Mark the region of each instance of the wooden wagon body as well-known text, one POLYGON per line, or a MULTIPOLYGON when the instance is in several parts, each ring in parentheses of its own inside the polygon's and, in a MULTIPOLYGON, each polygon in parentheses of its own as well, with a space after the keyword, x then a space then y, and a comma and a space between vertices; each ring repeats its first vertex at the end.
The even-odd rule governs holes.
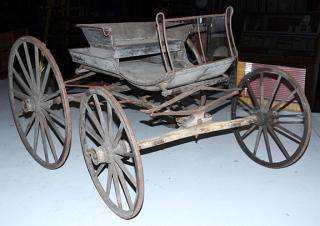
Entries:
MULTIPOLYGON (((231 8, 224 14, 218 15, 198 16, 187 18, 176 18, 166 21, 163 14, 158 14, 156 18, 156 22, 139 22, 95 24, 81 24, 76 26, 81 28, 90 46, 89 48, 81 48, 69 50, 73 61, 86 66, 93 70, 98 70, 104 73, 122 78, 128 81, 139 88, 151 91, 158 91, 164 88, 169 89, 220 76, 225 73, 236 59, 237 55, 231 31, 231 17, 232 13, 231 8), (230 54, 222 59, 204 63, 200 65, 195 65, 191 63, 187 56, 185 43, 189 36, 198 32, 203 32, 208 29, 206 23, 200 24, 200 19, 209 21, 225 33, 229 42, 230 54)), ((191 44, 199 59, 201 57, 199 51, 191 44)))

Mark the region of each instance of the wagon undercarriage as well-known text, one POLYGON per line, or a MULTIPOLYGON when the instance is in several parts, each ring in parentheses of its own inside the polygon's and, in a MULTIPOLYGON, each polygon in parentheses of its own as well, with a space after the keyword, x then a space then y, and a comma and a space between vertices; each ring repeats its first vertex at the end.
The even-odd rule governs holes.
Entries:
MULTIPOLYGON (((162 144, 187 137, 211 132, 239 127, 251 124, 257 122, 257 116, 249 116, 245 118, 232 120, 224 122, 213 122, 209 112, 224 104, 233 97, 239 94, 240 89, 236 88, 219 88, 218 85, 226 85, 229 76, 223 75, 222 76, 214 79, 204 81, 170 90, 168 90, 166 94, 167 98, 164 102, 155 102, 155 97, 148 95, 138 97, 136 96, 124 94, 126 92, 132 91, 128 85, 124 85, 120 83, 116 84, 98 86, 96 85, 77 85, 68 83, 65 87, 100 88, 98 89, 108 90, 112 95, 118 99, 120 104, 124 106, 129 105, 133 105, 139 108, 141 112, 145 113, 154 118, 163 116, 168 117, 174 117, 178 130, 159 137, 138 141, 139 148, 143 149, 162 144), (182 106, 181 110, 178 109, 182 101, 195 95, 201 97, 186 107, 182 106), (204 94, 204 92, 214 92, 219 94, 219 96, 212 100, 206 100, 208 94, 204 94)), ((69 101, 75 101, 80 102, 81 95, 77 94, 72 95, 68 95, 69 101)), ((57 100, 53 100, 53 102, 59 102, 59 97, 57 100)))
POLYGON ((167 19, 162 13, 158 14, 155 22, 80 25, 91 47, 70 50, 73 61, 79 64, 75 76, 64 82, 59 68, 50 52, 43 43, 32 37, 23 37, 16 41, 10 53, 9 70, 9 93, 12 110, 17 129, 24 145, 34 159, 46 168, 55 169, 63 165, 68 155, 71 143, 71 117, 69 107, 70 102, 80 103, 79 131, 83 154, 88 170, 96 188, 104 202, 120 217, 129 219, 137 215, 142 206, 144 191, 143 171, 140 152, 148 148, 185 138, 232 128, 236 138, 243 151, 254 161, 267 167, 279 168, 291 165, 303 155, 309 142, 311 130, 311 119, 309 106, 303 93, 295 81, 285 73, 273 68, 264 68, 253 71, 245 76, 235 88, 234 81, 235 74, 232 70, 237 62, 237 52, 233 41, 231 25, 232 8, 228 8, 224 14, 167 19), (160 120, 175 125, 173 130, 160 136, 137 140, 132 127, 123 108, 132 108, 148 115, 156 122, 160 120), (231 120, 219 122, 215 121, 214 114, 217 108, 231 101, 231 120), (211 37, 223 37, 225 42, 223 52, 208 55, 211 37), (101 74, 109 79, 97 82, 96 76, 101 74), (290 144, 285 146, 281 139, 290 140, 290 144))

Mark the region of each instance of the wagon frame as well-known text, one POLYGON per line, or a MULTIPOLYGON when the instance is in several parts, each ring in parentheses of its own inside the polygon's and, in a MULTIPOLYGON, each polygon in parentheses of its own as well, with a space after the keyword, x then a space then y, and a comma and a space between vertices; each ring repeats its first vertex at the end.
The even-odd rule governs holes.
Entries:
POLYGON ((232 19, 233 9, 229 6, 224 14, 217 14, 166 19, 164 13, 158 13, 154 22, 101 24, 79 24, 91 47, 69 49, 72 60, 80 65, 76 70, 76 75, 64 82, 59 68, 50 52, 42 42, 31 36, 22 37, 15 42, 10 53, 9 66, 9 93, 11 106, 16 126, 23 143, 33 158, 44 167, 54 169, 61 167, 67 159, 71 144, 71 116, 69 106, 70 101, 80 103, 80 139, 85 160, 91 177, 102 199, 116 214, 125 219, 129 219, 136 216, 142 207, 144 191, 143 171, 140 152, 149 148, 185 138, 222 130, 233 129, 237 140, 244 152, 255 162, 270 168, 279 168, 289 166, 298 160, 306 150, 311 134, 311 112, 306 98, 296 82, 284 72, 274 68, 261 68, 246 75, 236 88, 231 81, 230 68, 237 66, 238 56, 232 33, 232 19), (174 119, 176 129, 159 136, 138 140, 122 107, 133 107, 155 119, 174 119), (228 56, 209 59, 204 46, 203 34, 209 35, 211 27, 223 31, 227 46, 228 56), (212 120, 212 111, 231 99, 231 120, 219 122, 212 120), (109 75, 111 83, 88 83, 87 80, 97 74, 109 75), (271 140, 276 146, 282 158, 276 159, 271 149, 271 140), (264 141, 264 158, 257 154, 262 136, 264 141), (285 146, 280 139, 290 139, 296 146, 285 146), (287 128, 282 124, 293 124, 299 127, 301 134, 294 129, 287 128), (288 94, 283 98, 278 97, 279 90, 284 90, 288 94), (253 146, 248 144, 248 136, 254 136, 253 146), (272 89, 268 92, 266 83, 273 81, 272 89), (195 63, 192 63, 186 49, 190 51, 195 63), (38 147, 39 133, 42 141, 42 147, 38 147), (105 183, 100 178, 101 173, 105 173, 105 183), (296 106, 294 113, 289 109, 292 104, 296 106), (191 39, 192 35, 198 39, 196 44, 191 39), (209 99, 212 94, 217 95, 214 99, 209 99), (253 85, 258 83, 258 88, 254 90, 253 85), (288 117, 287 121, 281 120, 288 117))

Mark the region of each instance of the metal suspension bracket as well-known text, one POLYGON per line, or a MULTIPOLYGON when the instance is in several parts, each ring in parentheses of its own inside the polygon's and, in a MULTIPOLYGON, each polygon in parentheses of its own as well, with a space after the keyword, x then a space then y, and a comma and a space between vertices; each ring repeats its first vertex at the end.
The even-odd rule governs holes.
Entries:
POLYGON ((187 128, 198 125, 206 123, 212 121, 212 115, 208 114, 204 112, 200 112, 189 116, 184 117, 180 117, 176 119, 177 125, 183 128, 187 128))

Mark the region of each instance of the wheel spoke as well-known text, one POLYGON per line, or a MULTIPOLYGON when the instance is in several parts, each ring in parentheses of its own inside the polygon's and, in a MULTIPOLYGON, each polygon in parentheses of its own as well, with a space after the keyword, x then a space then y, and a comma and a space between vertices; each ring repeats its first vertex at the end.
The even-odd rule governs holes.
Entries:
POLYGON ((249 95, 251 99, 254 106, 258 107, 259 105, 255 95, 254 94, 254 93, 247 79, 245 82, 248 92, 249 95))
POLYGON ((35 67, 36 81, 37 89, 38 93, 40 91, 41 79, 40 74, 39 59, 39 51, 37 46, 35 44, 34 48, 35 60, 35 67))
POLYGON ((64 140, 63 136, 56 125, 53 121, 51 117, 49 115, 45 110, 42 110, 42 112, 44 115, 46 119, 49 123, 49 125, 50 125, 53 132, 58 139, 63 146, 64 144, 64 140))
POLYGON ((13 67, 12 69, 14 76, 15 79, 16 77, 16 80, 24 90, 29 96, 32 96, 32 92, 31 90, 26 84, 21 77, 16 71, 13 67))
POLYGON ((289 154, 276 134, 271 126, 268 126, 268 130, 271 136, 279 148, 282 153, 285 157, 286 159, 290 158, 290 155, 289 154))
POLYGON ((108 164, 108 175, 107 179, 106 192, 107 197, 111 196, 110 195, 111 188, 113 175, 113 169, 112 164, 108 164))
POLYGON ((296 88, 294 91, 293 91, 282 100, 273 107, 272 110, 279 112, 280 111, 283 109, 295 99, 293 97, 297 92, 296 88))
POLYGON ((122 208, 121 194, 119 193, 121 192, 120 189, 120 184, 118 176, 115 170, 115 166, 113 164, 113 179, 114 185, 116 196, 117 201, 118 205, 118 207, 122 208))
POLYGON ((38 152, 37 151, 37 149, 39 137, 39 116, 37 115, 35 115, 35 122, 34 137, 33 145, 34 153, 38 152))
POLYGON ((122 134, 124 127, 123 123, 120 123, 120 125, 117 132, 115 137, 113 141, 113 147, 117 147, 116 146, 119 142, 122 135, 122 134))
POLYGON ((115 151, 114 153, 120 156, 121 156, 129 158, 134 158, 134 157, 133 153, 127 152, 123 152, 115 151))
POLYGON ((239 97, 239 102, 238 103, 242 106, 243 110, 247 111, 247 113, 248 111, 250 115, 253 113, 254 109, 239 97))
POLYGON ((61 91, 59 90, 56 91, 50 94, 45 96, 45 98, 43 98, 44 103, 45 102, 50 100, 60 95, 61 93, 61 91))
POLYGON ((56 121, 57 121, 61 128, 65 129, 65 125, 64 120, 53 111, 51 109, 47 108, 42 108, 48 112, 50 117, 56 121))
POLYGON ((24 132, 26 137, 27 137, 29 133, 31 128, 32 128, 32 126, 35 120, 35 113, 33 112, 31 117, 26 127, 24 132))
POLYGON ((263 128, 264 127, 260 126, 258 132, 256 139, 255 144, 253 155, 256 156, 257 152, 261 137, 263 128))
MULTIPOLYGON (((16 49, 15 54, 16 58, 17 57, 20 67, 21 68, 24 75, 28 83, 30 88, 32 88, 34 85, 32 81, 30 79, 31 75, 29 75, 21 58, 20 55, 16 49)), ((15 70, 12 65, 12 70, 16 71, 15 70)))
POLYGON ((243 140, 249 136, 256 128, 257 126, 254 124, 250 126, 250 127, 241 137, 243 140))
POLYGON ((112 134, 113 133, 112 126, 113 121, 113 117, 112 113, 113 115, 112 109, 110 103, 107 103, 107 108, 108 124, 108 128, 109 134, 112 134))
POLYGON ((104 133, 100 123, 99 122, 95 114, 92 110, 89 105, 86 105, 86 109, 90 120, 91 120, 98 131, 100 133, 101 137, 104 137, 104 133))
POLYGON ((115 164, 115 168, 119 177, 120 182, 122 186, 123 191, 129 207, 129 209, 133 209, 133 203, 131 199, 131 196, 128 189, 127 183, 122 171, 121 170, 117 164, 115 164))
POLYGON ((101 136, 97 134, 94 130, 86 125, 86 129, 85 127, 86 132, 97 144, 102 145, 103 145, 103 140, 101 136))
POLYGON ((98 99, 96 94, 94 94, 93 97, 95 104, 98 114, 101 125, 104 132, 108 131, 106 129, 106 125, 105 118, 104 118, 102 110, 98 99))
POLYGON ((281 134, 291 140, 298 144, 300 144, 302 140, 302 138, 296 134, 291 131, 280 125, 277 125, 276 128, 274 128, 275 131, 281 134))
POLYGON ((271 96, 270 96, 268 104, 267 104, 265 109, 268 110, 270 110, 272 106, 274 100, 276 96, 278 89, 280 85, 280 82, 282 77, 279 74, 279 77, 278 77, 275 85, 272 92, 271 96))
POLYGON ((40 115, 38 116, 40 119, 40 129, 42 141, 44 151, 45 159, 46 162, 49 163, 49 160, 47 146, 45 132, 44 130, 44 126, 40 117, 40 115))
POLYGON ((101 163, 96 171, 97 178, 100 174, 101 174, 104 169, 105 169, 106 163, 101 163))
POLYGON ((24 112, 25 111, 21 110, 16 113, 16 114, 19 118, 23 116, 24 116, 24 112))
POLYGON ((117 157, 115 157, 115 161, 116 163, 124 173, 129 180, 135 188, 137 187, 136 182, 134 178, 129 171, 125 166, 121 159, 117 157))
POLYGON ((26 42, 23 43, 23 44, 25 55, 27 62, 27 66, 29 71, 29 75, 31 79, 33 85, 32 89, 35 90, 36 90, 36 84, 34 75, 32 66, 31 64, 29 52, 26 42))
POLYGON ((291 114, 287 114, 281 115, 279 113, 278 117, 281 118, 288 118, 293 117, 302 118, 306 117, 304 115, 304 113, 295 113, 291 114))
POLYGON ((264 110, 264 90, 263 77, 263 73, 261 73, 260 76, 260 84, 259 82, 260 90, 260 109, 261 111, 264 110))
POLYGON ((42 82, 40 92, 41 97, 44 93, 46 88, 46 87, 49 76, 49 73, 51 69, 51 66, 48 62, 46 69, 42 82))
POLYGON ((272 156, 271 152, 269 139, 268 136, 267 129, 264 125, 263 130, 263 134, 265 143, 268 156, 269 162, 272 163, 273 163, 272 156))
POLYGON ((278 109, 276 110, 279 112, 286 108, 287 106, 293 102, 295 98, 293 97, 292 99, 287 102, 278 109))
POLYGON ((304 122, 304 120, 299 120, 301 121, 277 121, 278 124, 303 124, 304 122))
POLYGON ((21 100, 21 101, 25 100, 29 98, 29 96, 15 89, 12 90, 14 96, 21 100))
POLYGON ((55 163, 58 160, 56 151, 55 146, 53 142, 52 137, 50 132, 49 127, 46 120, 45 121, 45 116, 41 116, 42 124, 48 141, 52 155, 53 155, 55 163))

